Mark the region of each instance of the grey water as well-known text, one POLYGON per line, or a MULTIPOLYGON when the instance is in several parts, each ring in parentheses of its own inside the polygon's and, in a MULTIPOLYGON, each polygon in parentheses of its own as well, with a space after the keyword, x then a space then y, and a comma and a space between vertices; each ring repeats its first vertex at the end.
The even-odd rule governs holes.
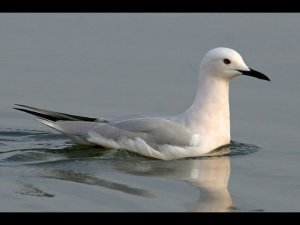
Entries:
POLYGON ((0 211, 160 211, 239 212, 300 211, 300 134, 299 130, 300 92, 299 60, 300 14, 210 13, 152 13, 58 14, 26 13, 18 14, 0 14, 0 211), (269 76, 272 81, 267 82, 247 77, 238 77, 231 82, 230 94, 232 143, 209 156, 169 161, 161 161, 140 156, 124 150, 119 151, 75 145, 67 138, 34 120, 32 116, 13 110, 14 103, 24 104, 61 112, 93 117, 115 116, 139 113, 177 114, 184 111, 192 102, 195 95, 199 63, 206 51, 219 46, 232 48, 240 52, 248 66, 269 76))

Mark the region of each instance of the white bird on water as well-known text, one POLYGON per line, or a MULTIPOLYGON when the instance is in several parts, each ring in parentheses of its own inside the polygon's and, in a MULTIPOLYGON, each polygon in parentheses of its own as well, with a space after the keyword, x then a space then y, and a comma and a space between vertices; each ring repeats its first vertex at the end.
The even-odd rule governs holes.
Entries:
POLYGON ((250 69, 245 63, 239 53, 232 49, 220 47, 208 51, 202 60, 199 72, 199 81, 196 96, 193 103, 184 113, 173 116, 162 116, 134 115, 109 119, 103 118, 92 118, 55 112, 18 104, 15 109, 35 115, 38 121, 64 134, 79 144, 92 145, 96 145, 110 149, 125 149, 146 156, 164 160, 169 160, 190 157, 195 157, 204 155, 220 147, 230 143, 230 121, 229 98, 229 81, 233 78, 240 75, 246 75, 270 81, 267 76, 257 71, 250 69))

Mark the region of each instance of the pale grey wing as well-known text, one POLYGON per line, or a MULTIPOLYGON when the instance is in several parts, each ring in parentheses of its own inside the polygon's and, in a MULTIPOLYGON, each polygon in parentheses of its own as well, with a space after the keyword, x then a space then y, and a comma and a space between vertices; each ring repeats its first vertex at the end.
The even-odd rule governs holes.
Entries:
POLYGON ((106 120, 111 122, 112 121, 113 123, 118 122, 122 122, 126 120, 134 119, 151 118, 168 118, 166 117, 168 116, 159 114, 155 114, 151 113, 153 114, 133 114, 120 116, 110 117, 106 117, 106 120))
POLYGON ((138 118, 134 119, 130 119, 121 121, 110 122, 106 124, 100 124, 91 130, 106 138, 111 139, 116 141, 120 138, 124 137, 129 138, 134 138, 138 137, 146 141, 148 145, 152 147, 156 147, 160 145, 189 146, 194 135, 191 131, 179 124, 168 119, 162 118, 138 118))

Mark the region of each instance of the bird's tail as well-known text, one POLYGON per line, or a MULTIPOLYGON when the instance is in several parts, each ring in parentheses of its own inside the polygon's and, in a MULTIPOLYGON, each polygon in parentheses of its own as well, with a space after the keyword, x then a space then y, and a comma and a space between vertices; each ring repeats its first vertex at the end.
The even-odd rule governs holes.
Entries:
POLYGON ((53 111, 35 108, 36 107, 26 106, 27 105, 14 104, 18 107, 14 107, 14 109, 28 113, 33 115, 41 119, 47 120, 52 122, 61 121, 80 121, 93 122, 99 120, 96 118, 84 117, 82 116, 67 114, 53 111))
POLYGON ((108 122, 106 121, 101 119, 86 117, 75 115, 68 114, 47 110, 41 109, 29 106, 17 104, 14 104, 18 107, 14 107, 14 109, 28 113, 34 115, 38 121, 62 133, 65 133, 63 129, 55 122, 60 121, 78 121, 93 122, 97 121, 102 122, 108 122))
MULTIPOLYGON (((14 107, 14 109, 28 113, 34 115, 38 121, 64 134, 75 141, 76 142, 82 144, 90 144, 83 139, 81 138, 77 135, 72 134, 72 132, 67 132, 60 122, 63 121, 71 121, 92 122, 104 122, 102 123, 109 122, 103 119, 86 117, 68 114, 56 112, 54 111, 46 110, 33 107, 24 105, 16 104, 17 107, 14 107)), ((91 123, 84 123, 89 127, 94 125, 91 123)))

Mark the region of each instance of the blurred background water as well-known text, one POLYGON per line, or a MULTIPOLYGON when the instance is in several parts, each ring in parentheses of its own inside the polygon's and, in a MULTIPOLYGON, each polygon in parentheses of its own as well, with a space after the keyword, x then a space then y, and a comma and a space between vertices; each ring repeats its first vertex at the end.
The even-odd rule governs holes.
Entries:
POLYGON ((300 92, 299 60, 300 14, 209 13, 169 14, 160 13, 70 14, 8 13, 0 16, 0 211, 241 211, 300 211, 299 128, 300 92), (241 53, 247 65, 268 75, 272 83, 246 77, 235 78, 231 83, 230 95, 231 107, 232 145, 226 151, 225 156, 178 160, 165 162, 146 158, 124 151, 104 151, 100 149, 77 146, 63 136, 40 124, 29 116, 11 109, 15 103, 30 105, 51 110, 86 116, 114 116, 138 113, 153 113, 174 114, 182 112, 192 103, 195 94, 200 60, 208 50, 220 46, 233 48, 241 53))

